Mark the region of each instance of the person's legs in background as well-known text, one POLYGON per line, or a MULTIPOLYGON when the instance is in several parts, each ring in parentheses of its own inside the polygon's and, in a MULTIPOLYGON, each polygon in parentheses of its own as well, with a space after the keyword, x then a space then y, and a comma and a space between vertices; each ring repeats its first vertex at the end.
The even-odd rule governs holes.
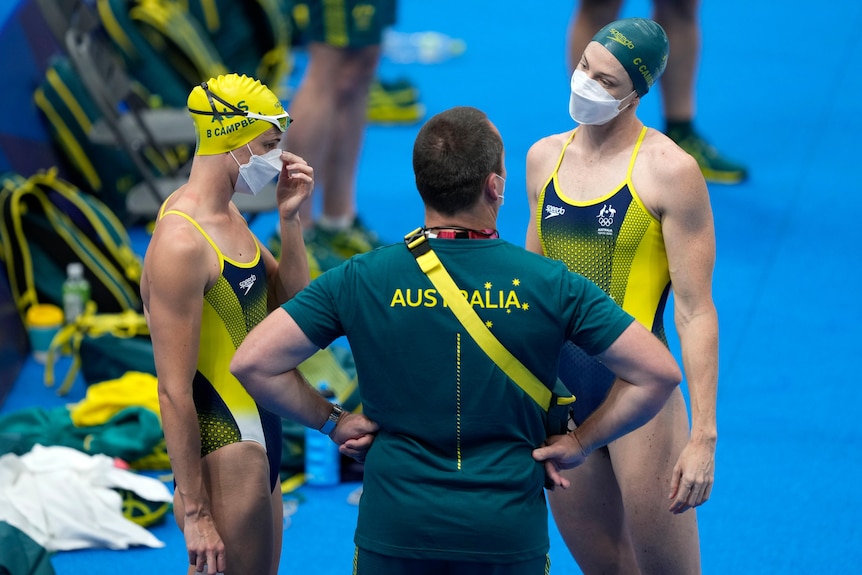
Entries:
POLYGON ((320 214, 315 220, 313 212, 314 202, 307 202, 301 215, 306 231, 306 244, 315 262, 310 262, 311 267, 319 266, 320 272, 355 254, 371 250, 379 244, 376 234, 364 227, 358 217, 356 201, 356 177, 360 152, 367 122, 369 90, 376 73, 380 58, 383 29, 394 22, 395 8, 393 0, 377 1, 374 11, 360 10, 350 2, 338 7, 337 13, 322 2, 313 0, 308 2, 309 25, 304 33, 308 43, 308 63, 302 80, 288 110, 294 120, 282 143, 284 148, 303 157, 315 170, 317 189, 321 193, 320 214))
POLYGON ((579 0, 570 20, 567 38, 567 54, 569 75, 577 66, 588 44, 597 31, 617 18, 621 8, 622 0, 579 0))
MULTIPOLYGON (((666 122, 665 133, 687 152, 696 159, 706 179, 711 182, 733 184, 743 181, 748 176, 746 167, 723 156, 694 129, 695 106, 695 83, 700 54, 701 36, 699 21, 699 0, 654 0, 654 18, 666 31, 670 45, 670 54, 667 67, 660 81, 663 105, 663 112, 666 122)), ((575 68, 586 46, 597 31, 618 17, 623 0, 580 0, 570 22, 567 43, 567 54, 570 73, 575 68)))
POLYGON ((306 229, 306 240, 311 253, 322 267, 331 267, 334 254, 342 258, 374 248, 376 239, 357 222, 356 189, 356 173, 366 122, 365 118, 370 84, 374 76, 380 54, 380 45, 357 48, 338 48, 314 41, 308 48, 308 67, 299 88, 290 104, 290 114, 295 120, 282 142, 286 149, 303 157, 315 170, 318 191, 321 195, 321 215, 315 222, 312 202, 305 203, 301 216, 306 229))
POLYGON ((670 54, 666 70, 660 81, 666 125, 665 133, 698 161, 705 178, 711 182, 733 184, 743 181, 748 176, 746 167, 723 156, 701 136, 695 131, 693 123, 695 115, 695 82, 701 47, 701 33, 699 21, 699 0, 654 0, 654 18, 666 31, 670 45, 670 54))

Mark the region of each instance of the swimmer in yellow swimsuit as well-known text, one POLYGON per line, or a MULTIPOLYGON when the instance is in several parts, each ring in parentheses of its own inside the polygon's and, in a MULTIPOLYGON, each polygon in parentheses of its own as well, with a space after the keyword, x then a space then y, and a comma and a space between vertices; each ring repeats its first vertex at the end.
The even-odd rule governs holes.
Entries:
POLYGON ((279 473, 281 454, 281 425, 279 417, 260 408, 229 371, 230 360, 247 333, 275 307, 308 285, 308 270, 299 217, 299 207, 313 189, 313 169, 301 158, 277 148, 290 120, 277 96, 255 79, 231 74, 211 79, 190 91, 188 106, 197 131, 198 143, 189 180, 164 202, 146 254, 141 289, 153 341, 162 420, 175 483, 174 515, 186 541, 188 574, 205 565, 204 573, 276 575, 281 551, 282 507, 279 473), (231 199, 234 193, 256 193, 276 178, 282 249, 279 262, 262 246, 231 199))
MULTIPOLYGON (((696 161, 660 131, 645 127, 635 114, 641 99, 664 72, 668 54, 668 37, 657 23, 639 17, 614 21, 594 35, 572 75, 569 113, 579 127, 537 141, 527 155, 527 190, 531 209, 526 248, 566 263, 571 271, 587 276, 647 328, 664 339, 663 313, 672 289, 675 326, 680 341, 691 410, 691 429, 683 395, 677 388, 653 420, 590 455, 581 467, 564 473, 572 487, 549 492, 549 502, 561 534, 584 573, 624 573, 697 575, 701 570, 696 508, 709 498, 714 478, 718 360, 718 319, 711 292, 715 250, 714 224, 706 183, 696 161)), ((631 393, 631 386, 571 344, 563 352, 558 374, 578 398, 578 424, 588 417, 605 396, 631 393)))

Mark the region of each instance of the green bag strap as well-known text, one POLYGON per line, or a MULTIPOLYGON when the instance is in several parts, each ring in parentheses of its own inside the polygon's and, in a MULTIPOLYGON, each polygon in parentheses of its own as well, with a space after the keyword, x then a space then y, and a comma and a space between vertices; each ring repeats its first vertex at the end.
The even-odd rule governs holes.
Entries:
POLYGON ((18 312, 23 318, 27 309, 32 305, 39 303, 34 274, 32 256, 27 238, 22 227, 22 216, 27 210, 23 197, 29 194, 37 195, 44 202, 48 202, 42 190, 34 186, 30 180, 19 182, 7 182, 0 196, 0 203, 2 214, 0 218, 0 240, 4 253, 3 258, 6 264, 7 272, 18 312))
POLYGON ((131 38, 125 32, 123 26, 120 21, 114 13, 108 0, 97 0, 97 10, 103 26, 110 37, 124 54, 129 58, 140 58, 140 55, 131 38))
MULTIPOLYGON (((92 189, 97 191, 102 189, 102 182, 97 170, 65 121, 46 96, 43 88, 39 87, 34 92, 34 101, 56 130, 62 147, 72 156, 74 162, 83 173, 84 177, 92 189)), ((46 81, 61 99, 85 134, 89 133, 92 128, 92 123, 68 87, 54 68, 49 68, 46 72, 46 81)))
POLYGON ((116 216, 96 198, 83 199, 81 192, 75 187, 58 178, 56 167, 34 174, 29 180, 35 190, 41 190, 37 197, 43 205, 43 210, 54 228, 74 250, 80 259, 111 292, 121 306, 128 308, 136 308, 138 303, 138 295, 131 285, 116 278, 117 272, 133 282, 139 282, 142 271, 141 261, 131 248, 131 242, 127 232, 116 216), (70 218, 59 210, 41 189, 51 189, 61 195, 83 213, 96 232, 99 238, 123 269, 118 270, 98 252, 101 252, 88 237, 76 232, 77 228, 70 218))
MULTIPOLYGON (((472 307, 461 294, 459 289, 431 247, 422 228, 418 228, 405 237, 405 243, 422 270, 426 274, 445 302, 480 347, 498 366, 501 370, 541 407, 547 412, 552 405, 553 393, 543 384, 514 356, 508 351, 490 331, 472 307)), ((575 397, 559 397, 556 404, 566 404, 574 402, 575 397)))
POLYGON ((289 56, 291 47, 291 31, 289 19, 285 8, 279 0, 256 0, 263 11, 268 15, 267 20, 272 32, 275 46, 263 55, 258 70, 258 77, 264 77, 270 85, 277 85, 289 74, 291 63, 289 56))
MULTIPOLYGON (((203 16, 203 20, 202 23, 210 34, 220 30, 221 26, 219 11, 217 4, 217 0, 199 0, 198 3, 200 5, 203 16)), ((180 6, 187 12, 189 11, 188 1, 186 0, 180 2, 180 6)))
POLYGON ((58 352, 72 356, 72 362, 61 385, 57 391, 57 395, 66 395, 73 384, 75 377, 80 370, 81 364, 80 349, 84 336, 84 332, 78 329, 76 322, 66 325, 59 330, 50 343, 46 358, 44 373, 44 383, 46 387, 53 387, 55 382, 54 371, 55 358, 58 352))
POLYGON ((54 371, 55 358, 58 351, 72 355, 72 362, 62 384, 57 391, 58 395, 66 395, 73 384, 75 377, 80 370, 81 365, 80 348, 85 337, 97 338, 107 335, 123 338, 129 338, 141 335, 149 335, 149 329, 144 315, 133 310, 129 310, 114 314, 97 314, 95 302, 87 302, 84 313, 75 321, 62 327, 51 341, 47 354, 44 376, 44 382, 47 387, 53 387, 55 382, 54 371))
POLYGON ((12 239, 7 228, 5 220, 5 210, 13 191, 26 183, 26 178, 15 172, 0 173, 0 262, 4 262, 6 266, 14 265, 9 260, 11 256, 6 252, 12 248, 12 239))

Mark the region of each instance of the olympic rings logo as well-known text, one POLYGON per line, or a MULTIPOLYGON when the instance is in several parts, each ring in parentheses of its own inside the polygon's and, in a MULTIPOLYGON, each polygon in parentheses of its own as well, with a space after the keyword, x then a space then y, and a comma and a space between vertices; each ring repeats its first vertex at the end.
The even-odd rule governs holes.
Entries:
POLYGON ((607 228, 613 225, 614 217, 616 213, 616 209, 612 205, 604 204, 596 217, 600 226, 607 228))

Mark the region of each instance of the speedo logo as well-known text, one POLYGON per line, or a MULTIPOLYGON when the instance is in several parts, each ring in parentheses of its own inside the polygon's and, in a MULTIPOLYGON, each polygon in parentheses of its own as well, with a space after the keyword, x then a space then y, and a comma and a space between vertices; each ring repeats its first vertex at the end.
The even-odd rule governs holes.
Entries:
POLYGON ((634 49, 634 44, 623 34, 615 28, 610 28, 608 39, 612 40, 630 49, 634 49))
POLYGON ((550 218, 563 215, 566 211, 564 207, 560 207, 551 205, 546 205, 545 208, 546 215, 544 219, 550 219, 550 218))
POLYGON ((243 280, 239 283, 239 287, 245 289, 244 295, 248 295, 249 291, 253 286, 256 280, 256 275, 252 274, 249 278, 243 280))

